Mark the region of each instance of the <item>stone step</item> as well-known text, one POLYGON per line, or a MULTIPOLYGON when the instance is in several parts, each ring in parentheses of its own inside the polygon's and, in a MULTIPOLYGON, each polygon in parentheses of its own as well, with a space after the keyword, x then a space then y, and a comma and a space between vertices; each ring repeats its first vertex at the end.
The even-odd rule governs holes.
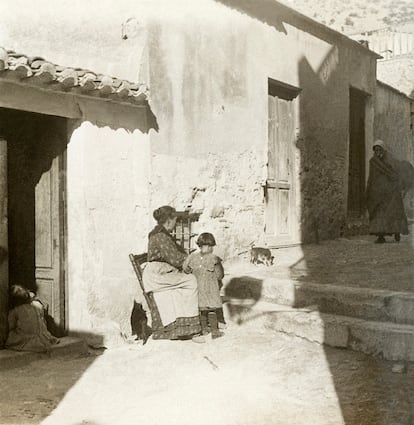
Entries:
POLYGON ((54 346, 53 347, 50 355, 42 353, 38 353, 21 351, 16 351, 4 349, 5 350, 0 350, 0 371, 11 368, 20 367, 37 360, 42 359, 59 356, 70 355, 82 355, 88 353, 88 347, 85 342, 81 339, 73 337, 64 337, 60 339, 60 343, 54 346))
POLYGON ((344 287, 332 285, 308 284, 302 285, 295 285, 295 301, 294 306, 299 307, 317 304, 320 312, 349 316, 364 319, 370 321, 380 321, 414 325, 414 293, 395 292, 384 290, 374 290, 366 288, 344 287))
POLYGON ((234 298, 264 300, 284 305, 301 308, 310 305, 317 305, 319 312, 348 316, 371 321, 380 321, 414 325, 414 292, 398 292, 386 290, 378 290, 367 288, 311 283, 302 283, 282 277, 271 277, 267 276, 260 279, 252 276, 232 277, 232 286, 225 287, 226 295, 234 298))
POLYGON ((414 361, 414 326, 387 322, 369 321, 352 317, 322 313, 312 308, 296 309, 288 306, 259 301, 247 300, 231 300, 224 305, 228 320, 240 325, 247 325, 254 326, 258 329, 263 328, 304 338, 310 341, 335 347, 346 348, 372 355, 379 356, 387 360, 400 361, 414 361))

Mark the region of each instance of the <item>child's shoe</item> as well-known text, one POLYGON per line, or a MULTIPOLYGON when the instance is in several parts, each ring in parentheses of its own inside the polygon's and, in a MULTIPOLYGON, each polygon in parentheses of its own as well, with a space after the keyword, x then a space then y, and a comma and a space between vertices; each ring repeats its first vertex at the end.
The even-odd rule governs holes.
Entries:
POLYGON ((208 315, 208 322, 210 326, 212 339, 215 339, 224 336, 224 333, 219 331, 217 316, 215 312, 209 312, 208 315))

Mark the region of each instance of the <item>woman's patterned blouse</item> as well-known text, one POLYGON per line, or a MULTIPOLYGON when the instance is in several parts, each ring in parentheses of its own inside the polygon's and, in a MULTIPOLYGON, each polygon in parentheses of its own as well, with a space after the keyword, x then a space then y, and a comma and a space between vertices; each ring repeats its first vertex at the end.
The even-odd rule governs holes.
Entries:
POLYGON ((173 237, 163 226, 158 225, 149 233, 148 252, 148 261, 152 262, 156 261, 161 262, 165 262, 181 270, 184 260, 186 259, 187 255, 183 248, 176 243, 173 237))

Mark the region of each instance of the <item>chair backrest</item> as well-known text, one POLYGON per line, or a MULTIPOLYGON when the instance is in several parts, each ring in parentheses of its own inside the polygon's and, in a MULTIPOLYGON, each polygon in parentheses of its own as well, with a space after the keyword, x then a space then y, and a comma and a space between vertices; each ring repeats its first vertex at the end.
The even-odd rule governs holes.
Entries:
POLYGON ((137 277, 142 291, 144 295, 145 296, 147 295, 146 294, 143 283, 142 270, 142 265, 147 262, 147 253, 137 255, 131 254, 130 253, 129 257, 137 277))

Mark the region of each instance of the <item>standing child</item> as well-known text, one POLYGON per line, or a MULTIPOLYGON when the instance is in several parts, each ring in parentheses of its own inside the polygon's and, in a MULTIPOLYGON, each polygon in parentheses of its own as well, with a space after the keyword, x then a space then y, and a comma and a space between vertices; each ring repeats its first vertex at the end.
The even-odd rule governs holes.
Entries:
POLYGON ((193 253, 188 256, 183 265, 183 271, 194 274, 197 278, 200 319, 202 332, 205 336, 210 328, 213 339, 223 335, 219 330, 219 320, 220 322, 220 327, 225 327, 220 290, 221 281, 224 276, 224 272, 220 258, 213 254, 213 248, 216 244, 213 234, 208 233, 202 233, 198 238, 196 243, 199 248, 199 252, 193 253))
POLYGON ((10 289, 10 302, 13 307, 8 316, 9 330, 9 334, 6 343, 6 348, 18 351, 50 352, 52 345, 59 343, 59 339, 51 335, 47 329, 46 325, 44 309, 43 305, 31 295, 30 291, 22 286, 18 285, 13 285, 10 289))

